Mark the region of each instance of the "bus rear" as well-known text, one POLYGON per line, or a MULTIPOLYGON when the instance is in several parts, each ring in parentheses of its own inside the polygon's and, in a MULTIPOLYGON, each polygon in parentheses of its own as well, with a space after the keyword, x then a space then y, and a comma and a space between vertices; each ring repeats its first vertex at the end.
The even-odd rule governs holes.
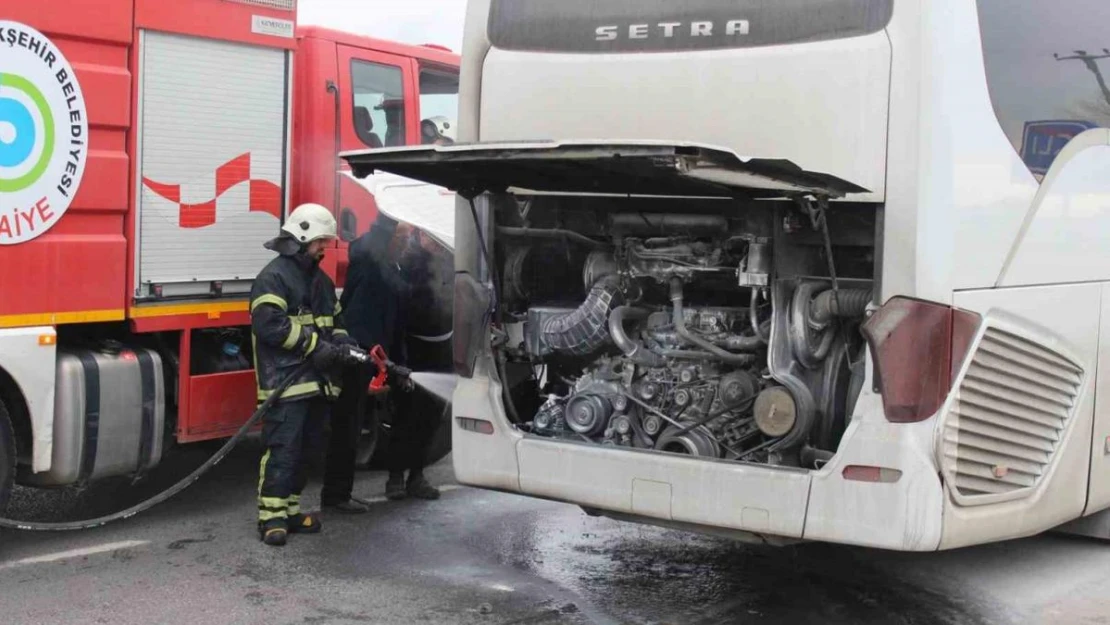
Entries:
MULTIPOLYGON (((1098 33, 1078 17, 1106 24, 1110 11, 1085 1, 1047 8, 1022 1, 1019 21, 993 0, 594 1, 478 0, 470 2, 463 55, 459 145, 348 154, 356 176, 382 169, 457 190, 454 360, 461 377, 454 399, 454 463, 462 483, 569 502, 611 517, 778 542, 820 540, 904 550, 932 550, 1036 533, 1109 506, 1096 473, 1110 424, 1094 411, 1103 275, 1081 284, 1064 272, 1045 279, 1046 263, 1079 263, 1065 242, 1050 241, 1040 207, 1046 193, 1085 198, 1087 211, 1048 224, 1107 231, 1108 188, 1066 181, 1069 166, 1085 179, 1110 161, 1082 147, 1106 145, 1105 117, 1092 114, 1049 155, 1013 144, 1013 127, 1064 114, 1070 102, 1044 97, 1014 118, 988 73, 1013 76, 1015 63, 1037 64, 1045 46, 1092 45, 1098 33), (1039 27, 1044 42, 1015 50, 1007 41, 1039 27)), ((1087 80, 1074 91, 1098 97, 1098 82, 1087 80)))

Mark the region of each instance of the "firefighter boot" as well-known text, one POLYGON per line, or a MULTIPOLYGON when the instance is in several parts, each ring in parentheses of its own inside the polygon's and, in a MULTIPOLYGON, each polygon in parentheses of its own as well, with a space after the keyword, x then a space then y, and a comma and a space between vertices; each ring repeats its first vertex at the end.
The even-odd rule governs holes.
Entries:
POLYGON ((322 524, 316 515, 299 513, 288 518, 288 529, 289 533, 298 534, 314 534, 322 531, 322 524))
POLYGON ((267 545, 274 546, 283 546, 287 543, 288 526, 285 518, 273 519, 263 522, 259 522, 258 527, 261 540, 267 545))
POLYGON ((430 500, 438 499, 440 495, 440 491, 431 485, 421 472, 413 472, 410 473, 406 489, 408 496, 421 499, 430 500))
POLYGON ((405 480, 403 471, 391 471, 387 482, 385 488, 387 500, 402 500, 407 496, 405 484, 405 480))

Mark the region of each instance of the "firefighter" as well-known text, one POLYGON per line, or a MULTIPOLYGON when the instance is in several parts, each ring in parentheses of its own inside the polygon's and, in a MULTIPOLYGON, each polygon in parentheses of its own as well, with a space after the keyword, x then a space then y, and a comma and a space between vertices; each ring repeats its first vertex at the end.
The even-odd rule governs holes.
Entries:
POLYGON ((283 380, 308 359, 312 366, 291 383, 264 418, 262 436, 265 450, 261 460, 258 493, 258 527, 261 539, 268 545, 285 545, 288 533, 318 533, 321 527, 318 517, 302 512, 299 501, 306 482, 305 465, 312 451, 320 445, 331 399, 340 394, 338 369, 358 362, 347 346, 356 344, 345 331, 333 281, 318 267, 327 246, 336 238, 336 222, 329 209, 312 203, 299 205, 289 216, 279 236, 264 245, 278 254, 255 279, 249 299, 259 402, 266 400, 283 380))
POLYGON ((424 144, 445 145, 450 145, 455 143, 456 139, 456 132, 454 122, 445 116, 432 116, 421 121, 421 131, 424 144))

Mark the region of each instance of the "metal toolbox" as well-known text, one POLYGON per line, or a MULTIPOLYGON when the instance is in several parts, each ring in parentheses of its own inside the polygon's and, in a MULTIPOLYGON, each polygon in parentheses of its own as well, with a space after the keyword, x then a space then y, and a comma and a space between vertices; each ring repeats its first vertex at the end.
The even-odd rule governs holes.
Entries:
POLYGON ((143 348, 125 348, 117 352, 89 350, 59 350, 57 359, 52 464, 50 471, 26 476, 23 481, 37 486, 61 486, 98 478, 130 474, 157 466, 162 456, 165 421, 165 393, 162 362, 157 352, 143 348))

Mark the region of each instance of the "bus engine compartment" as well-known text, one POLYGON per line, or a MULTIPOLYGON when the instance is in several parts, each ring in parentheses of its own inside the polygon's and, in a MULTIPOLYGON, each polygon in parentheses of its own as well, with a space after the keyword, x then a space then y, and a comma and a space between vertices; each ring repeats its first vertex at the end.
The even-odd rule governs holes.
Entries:
POLYGON ((499 195, 493 203, 492 237, 500 304, 500 327, 494 330, 493 349, 509 417, 527 434, 573 442, 706 458, 816 469, 833 457, 863 383, 864 340, 858 330, 874 297, 875 243, 880 221, 875 205, 824 202, 811 197, 769 201, 499 195))

